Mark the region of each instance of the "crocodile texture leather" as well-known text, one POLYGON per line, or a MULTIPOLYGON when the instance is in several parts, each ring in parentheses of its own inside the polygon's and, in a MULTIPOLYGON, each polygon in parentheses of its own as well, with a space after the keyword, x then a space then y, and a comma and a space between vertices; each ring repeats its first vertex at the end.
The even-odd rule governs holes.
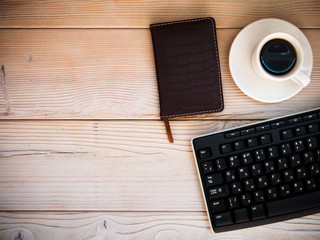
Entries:
POLYGON ((224 107, 217 41, 214 18, 203 18, 164 23, 154 24, 150 25, 153 44, 160 103, 160 114, 162 119, 206 113, 217 112, 222 111, 224 107))

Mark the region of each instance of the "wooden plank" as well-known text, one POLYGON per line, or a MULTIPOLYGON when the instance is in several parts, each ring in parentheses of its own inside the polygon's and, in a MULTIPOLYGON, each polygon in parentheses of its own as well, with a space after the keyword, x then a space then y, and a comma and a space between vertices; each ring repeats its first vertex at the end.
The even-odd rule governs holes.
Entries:
POLYGON ((285 0, 281 1, 273 0, 257 1, 249 0, 203 1, 199 0, 171 1, 169 2, 160 0, 134 1, 129 0, 105 1, 101 0, 93 1, 87 0, 79 1, 75 0, 71 1, 63 1, 47 0, 47 1, 35 0, 31 1, 23 0, 0 1, 0 27, 3 28, 146 28, 152 23, 201 17, 212 16, 216 19, 219 28, 241 28, 254 21, 263 18, 280 18, 289 21, 300 27, 310 28, 319 27, 320 21, 320 4, 318 0, 285 0))
MULTIPOLYGON (((12 30, 2 29, 0 33, 0 65, 4 65, 5 73, 5 79, 1 78, 0 93, 0 118, 5 119, 151 119, 159 119, 159 105, 151 38, 149 30, 141 29, 90 29, 52 29, 12 30)), ((231 43, 239 31, 235 29, 218 30, 218 38, 225 105, 225 109, 222 113, 208 114, 206 118, 235 119, 260 119, 278 116, 320 106, 320 30, 303 30, 312 45, 314 57, 314 65, 310 85, 288 101, 276 104, 269 104, 261 103, 251 99, 241 92, 235 84, 231 76, 228 65, 228 56, 231 43)))
POLYGON ((314 239, 318 239, 320 228, 320 214, 311 215, 305 217, 258 227, 247 229, 216 234, 210 231, 207 218, 204 212, 130 212, 126 213, 118 212, 104 212, 90 213, 76 212, 72 213, 60 212, 45 212, 41 213, 19 212, 0 212, 0 239, 26 239, 30 240, 41 239, 48 239, 48 235, 51 240, 86 239, 115 239, 119 240, 128 239, 147 240, 152 239, 157 240, 180 239, 188 240, 239 239, 253 240, 260 239, 262 235, 264 240, 282 239, 301 240, 314 239))
POLYGON ((204 211, 204 206, 190 142, 194 136, 245 123, 246 122, 200 121, 175 121, 171 122, 175 144, 170 144, 167 139, 164 124, 160 121, 11 121, 1 121, 0 131, 0 210, 108 210, 117 211, 153 210, 160 211, 173 210, 204 211))

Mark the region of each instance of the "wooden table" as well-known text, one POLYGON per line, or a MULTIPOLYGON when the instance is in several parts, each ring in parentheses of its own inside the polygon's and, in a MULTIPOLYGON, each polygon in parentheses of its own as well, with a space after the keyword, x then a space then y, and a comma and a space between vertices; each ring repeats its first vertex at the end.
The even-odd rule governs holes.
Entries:
POLYGON ((194 136, 268 118, 280 116, 320 106, 320 2, 316 0, 255 1, 251 0, 203 1, 165 1, 161 0, 135 1, 104 1, 12 0, 0 2, 0 64, 3 70, 0 89, 0 239, 153 239, 157 240, 186 239, 320 239, 320 214, 254 228, 218 234, 214 234, 210 230, 189 140, 194 136), (225 104, 224 112, 197 117, 183 118, 170 122, 176 143, 168 143, 163 122, 159 121, 159 102, 149 24, 159 22, 201 17, 212 16, 216 20, 225 104), (232 41, 242 28, 254 21, 263 18, 281 18, 299 26, 310 41, 314 56, 314 65, 310 84, 292 99, 276 104, 264 104, 251 99, 239 90, 232 79, 228 66, 228 55, 232 41))

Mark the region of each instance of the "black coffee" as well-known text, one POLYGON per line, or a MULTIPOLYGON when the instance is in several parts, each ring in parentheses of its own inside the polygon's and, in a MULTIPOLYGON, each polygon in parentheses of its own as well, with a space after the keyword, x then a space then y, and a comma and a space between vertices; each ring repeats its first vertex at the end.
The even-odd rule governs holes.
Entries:
POLYGON ((289 71, 293 69, 297 59, 295 50, 293 46, 288 42, 282 39, 274 39, 267 42, 263 47, 260 53, 260 60, 263 67, 266 71, 272 74, 276 75, 280 75, 288 73, 289 71))

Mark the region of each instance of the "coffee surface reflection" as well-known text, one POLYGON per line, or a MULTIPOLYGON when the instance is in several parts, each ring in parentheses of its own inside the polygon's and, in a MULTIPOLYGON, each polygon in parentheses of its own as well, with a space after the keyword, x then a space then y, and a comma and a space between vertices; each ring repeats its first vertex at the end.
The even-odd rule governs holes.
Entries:
POLYGON ((297 56, 296 52, 294 48, 288 41, 281 39, 272 39, 265 44, 262 48, 260 54, 260 58, 261 64, 266 71, 272 74, 277 75, 282 75, 287 73, 293 69, 295 64, 297 60, 297 56))

